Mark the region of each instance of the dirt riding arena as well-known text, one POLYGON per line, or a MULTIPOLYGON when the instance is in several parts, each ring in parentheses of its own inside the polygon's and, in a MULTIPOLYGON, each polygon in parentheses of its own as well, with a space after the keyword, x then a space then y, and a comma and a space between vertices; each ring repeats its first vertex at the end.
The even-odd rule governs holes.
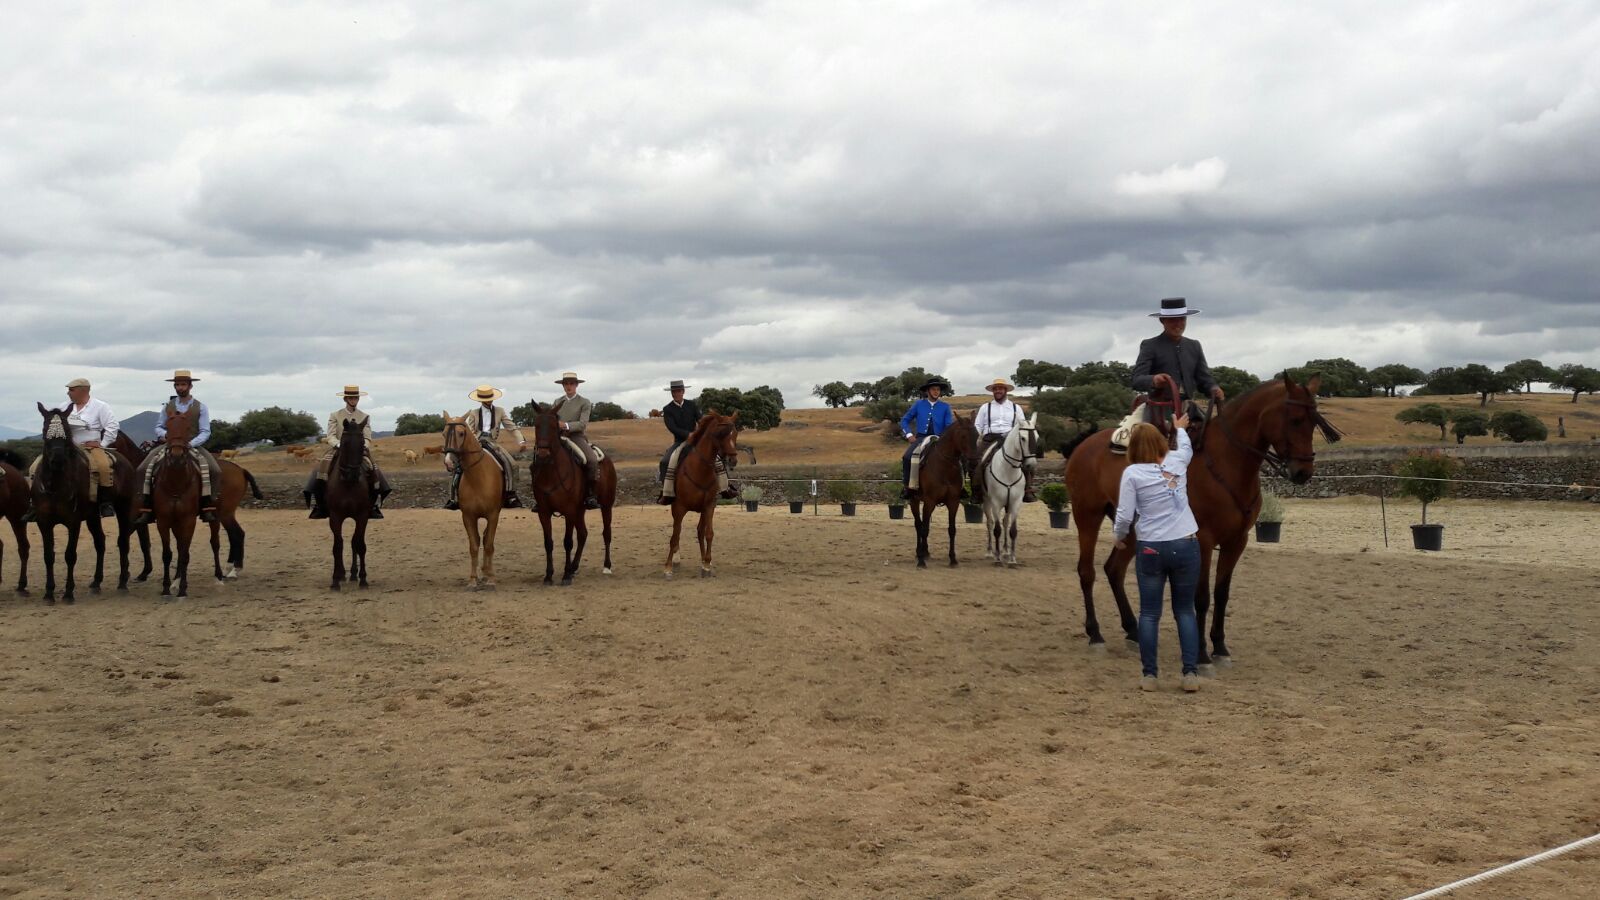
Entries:
MULTIPOLYGON (((0 896, 621 896, 1400 897, 1600 831, 1600 652, 1600 538, 1593 504, 1435 505, 1449 551, 1431 556, 1398 547, 1416 509, 1389 509, 1394 549, 1384 550, 1375 507, 1365 500, 1293 503, 1283 545, 1251 547, 1240 567, 1228 637, 1238 661, 1194 696, 1178 693, 1175 631, 1163 620, 1163 692, 1139 694, 1137 655, 1120 641, 1099 655, 1086 648, 1069 532, 1046 529, 1043 509, 1029 508, 1018 571, 983 566, 978 527, 961 525, 961 568, 913 569, 911 527, 867 506, 858 518, 719 511, 715 579, 661 578, 667 512, 655 507, 619 511, 616 576, 602 577, 595 543, 574 588, 545 588, 535 520, 522 512, 501 522, 498 592, 468 593, 460 519, 445 511, 397 510, 371 527, 370 589, 330 594, 327 529, 298 512, 245 510, 249 565, 235 584, 195 578, 190 599, 162 602, 153 584, 45 608, 36 541, 32 598, 12 596, 17 560, 7 531, 0 633, 0 896)), ((1538 866, 1460 896, 1587 897, 1600 877, 1600 855, 1588 851, 1538 866)), ((1100 619, 1115 632, 1115 609, 1102 589, 1100 619)))

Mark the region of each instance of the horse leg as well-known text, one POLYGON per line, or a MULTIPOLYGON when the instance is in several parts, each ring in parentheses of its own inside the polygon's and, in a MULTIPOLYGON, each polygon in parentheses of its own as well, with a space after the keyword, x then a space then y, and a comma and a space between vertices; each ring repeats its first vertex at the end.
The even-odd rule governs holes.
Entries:
POLYGON ((926 568, 926 559, 929 554, 927 548, 928 525, 924 516, 920 498, 912 498, 911 505, 917 539, 915 553, 917 568, 926 568))
POLYGON ((46 570, 46 581, 43 599, 46 604, 54 604, 56 591, 55 570, 54 527, 41 519, 38 523, 46 570))
POLYGON ((98 594, 101 589, 104 573, 105 536, 103 524, 97 510, 87 521, 93 547, 95 551, 95 565, 94 576, 89 586, 91 593, 98 594))
POLYGON ((158 519, 157 528, 162 548, 161 556, 163 573, 161 596, 170 596, 170 573, 169 568, 171 560, 171 552, 169 542, 169 526, 158 519))
POLYGON ((553 533, 549 502, 540 502, 538 509, 538 513, 543 532, 546 557, 546 570, 543 584, 547 586, 554 584, 553 573, 553 533))
POLYGON ((132 530, 128 524, 128 517, 121 515, 119 509, 117 544, 119 559, 119 579, 117 587, 117 591, 127 591, 130 577, 130 569, 129 558, 132 534, 132 530))
POLYGON ((1219 666, 1232 665, 1232 658, 1225 641, 1225 617, 1231 589, 1231 580, 1234 570, 1246 547, 1246 539, 1242 538, 1230 544, 1223 546, 1218 554, 1215 590, 1215 614, 1210 633, 1213 646, 1212 654, 1214 663, 1219 666))
POLYGON ((1131 531, 1126 539, 1127 549, 1118 549, 1114 547, 1104 564, 1104 570, 1117 605, 1126 640, 1133 644, 1138 645, 1138 620, 1131 607, 1125 586, 1127 570, 1134 556, 1135 536, 1131 531))
POLYGON ((366 545, 365 534, 367 526, 367 519, 364 515, 357 518, 354 532, 351 540, 353 551, 351 575, 357 579, 359 588, 368 588, 366 560, 366 545))
POLYGON ((224 581, 224 574, 221 568, 220 559, 220 527, 218 523, 214 522, 209 524, 210 538, 210 545, 213 552, 214 568, 214 577, 219 583, 224 581))
MULTIPOLYGON (((1206 635, 1206 620, 1210 605, 1211 593, 1212 547, 1202 542, 1200 549, 1200 573, 1195 592, 1196 627, 1199 634, 1206 635)), ((1214 674, 1213 662, 1204 639, 1200 643, 1197 663, 1202 674, 1209 675, 1214 674)))
POLYGON ((244 567, 245 531, 231 515, 224 525, 228 535, 230 567, 225 577, 231 580, 236 579, 239 571, 244 567))
POLYGON ((1095 549, 1103 517, 1089 513, 1082 516, 1075 515, 1079 550, 1077 567, 1085 613, 1085 632, 1092 648, 1104 648, 1105 642, 1098 624, 1093 598, 1096 573, 1094 562, 1095 549))
POLYGON ((568 522, 570 543, 572 531, 576 531, 576 551, 572 553, 564 579, 564 585, 570 586, 581 565, 581 560, 587 537, 586 513, 580 507, 575 519, 569 518, 568 522))
POLYGON ((1008 514, 1009 526, 1008 532, 1009 540, 1007 551, 1007 564, 1011 567, 1018 566, 1017 553, 1017 545, 1019 530, 1020 507, 1010 510, 1008 514))
POLYGON ((344 541, 342 533, 343 515, 330 510, 328 522, 332 533, 333 541, 332 550, 333 570, 330 590, 339 591, 346 576, 343 557, 344 541))
POLYGON ((478 575, 479 537, 476 521, 469 513, 463 510, 462 515, 463 526, 466 531, 468 540, 470 565, 467 586, 467 590, 476 590, 478 586, 478 575))
POLYGON ((602 574, 608 575, 612 574, 611 546, 612 534, 612 506, 609 502, 602 506, 601 512, 602 522, 602 535, 604 547, 604 556, 602 574))
POLYGON ((687 510, 675 501, 672 508, 673 526, 669 544, 669 551, 665 564, 665 570, 664 574, 666 578, 672 578, 674 573, 674 558, 679 549, 682 523, 682 519, 687 510))
POLYGON ((949 567, 959 566, 955 550, 957 527, 956 523, 957 507, 961 504, 957 501, 953 501, 947 504, 948 516, 949 556, 949 567))
POLYGON ((710 577, 714 574, 712 566, 712 547, 714 536, 713 524, 715 509, 715 501, 702 513, 701 524, 703 528, 702 549, 702 562, 701 577, 710 577))
POLYGON ((77 559, 77 549, 80 522, 72 522, 68 527, 68 537, 64 557, 66 565, 66 575, 62 599, 64 603, 73 603, 75 599, 74 587, 75 583, 75 566, 77 559))
POLYGON ((705 578, 707 574, 707 556, 706 537, 707 521, 708 517, 706 512, 703 508, 698 517, 696 530, 697 542, 700 558, 700 577, 705 578))
POLYGON ((178 588, 177 596, 181 598, 187 596, 187 575, 190 558, 190 549, 197 519, 191 519, 185 516, 180 518, 176 526, 178 543, 177 550, 178 588))
POLYGON ((19 565, 19 573, 16 593, 25 597, 28 593, 27 569, 29 561, 30 549, 27 533, 26 524, 17 519, 11 523, 14 534, 19 565))
POLYGON ((480 584, 484 589, 492 590, 496 588, 493 565, 494 543, 498 525, 499 509, 494 509, 487 518, 482 540, 483 559, 481 571, 480 584))
POLYGON ((142 572, 133 579, 138 582, 145 582, 153 571, 149 525, 144 525, 137 528, 138 537, 143 560, 142 572))
POLYGON ((985 559, 992 559, 997 567, 1003 565, 1003 548, 1002 531, 1003 525, 1000 516, 991 512, 989 498, 986 496, 984 506, 985 534, 986 542, 985 559))

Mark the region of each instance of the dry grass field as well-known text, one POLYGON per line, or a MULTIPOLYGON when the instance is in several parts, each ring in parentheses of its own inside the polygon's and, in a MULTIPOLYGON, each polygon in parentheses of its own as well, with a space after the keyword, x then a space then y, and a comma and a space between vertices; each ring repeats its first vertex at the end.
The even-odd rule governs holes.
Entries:
MULTIPOLYGON (((767 432, 743 432, 739 441, 754 448, 762 466, 881 463, 886 466, 898 459, 898 450, 854 409, 787 409, 782 426, 767 432)), ((1421 402, 1437 402, 1451 408, 1479 408, 1477 397, 1327 399, 1321 402, 1326 415, 1347 434, 1341 447, 1438 444, 1437 428, 1400 424, 1393 418, 1398 411, 1421 402)), ((1556 442, 1556 417, 1566 416, 1569 442, 1600 439, 1600 398, 1584 397, 1572 405, 1569 395, 1537 394, 1504 395, 1487 405, 1488 413, 1510 408, 1529 412, 1544 420, 1556 442)), ((611 453, 619 467, 651 467, 670 441, 664 425, 657 419, 594 423, 590 428, 595 440, 611 453)), ((381 438, 376 443, 379 463, 390 469, 409 468, 403 454, 408 448, 420 455, 416 467, 442 467, 439 457, 421 456, 424 447, 441 444, 439 434, 381 438)), ((309 464, 280 451, 252 453, 238 460, 256 473, 267 474, 306 470, 309 464)), ((966 395, 952 401, 958 410, 972 408, 986 398, 966 395)), ((1469 445, 1497 443, 1493 438, 1472 438, 1469 445)), ((508 448, 512 447, 509 436, 503 438, 508 448)))
MULTIPOLYGON (((654 507, 619 511, 616 576, 600 577, 594 547, 576 587, 543 589, 533 519, 521 512, 502 523, 499 591, 469 594, 459 518, 439 510, 397 510, 372 527, 369 590, 329 593, 326 527, 291 511, 245 510, 250 563, 239 582, 196 581, 192 598, 163 602, 152 584, 55 607, 8 595, 0 604, 0 895, 126 897, 862 897, 1397 898, 1600 830, 1599 653, 1600 537, 1592 504, 1438 504, 1449 550, 1437 556, 1384 545, 1370 501, 1291 502, 1284 544, 1251 547, 1239 571, 1229 638, 1239 661, 1192 696, 1176 691, 1176 638, 1163 622, 1163 692, 1138 693, 1136 656, 1117 638, 1104 654, 1085 647, 1069 531, 1051 531, 1030 507, 1016 571, 981 564, 977 526, 960 527, 961 568, 913 569, 911 527, 867 506, 858 518, 721 511, 717 520, 717 578, 662 580, 666 512, 654 507)), ((1591 851, 1539 866, 1462 896, 1592 897, 1600 856, 1591 851)), ((1391 507, 1397 538, 1411 511, 1391 507)), ((1116 618, 1102 589, 1101 621, 1116 618)))

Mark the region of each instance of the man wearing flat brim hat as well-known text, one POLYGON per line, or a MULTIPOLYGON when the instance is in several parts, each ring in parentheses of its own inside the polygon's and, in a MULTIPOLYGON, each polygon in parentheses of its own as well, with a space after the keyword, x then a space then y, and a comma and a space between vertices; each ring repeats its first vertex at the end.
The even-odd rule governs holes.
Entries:
MULTIPOLYGON (((479 384, 468 396, 476 405, 463 416, 464 423, 477 436, 480 443, 500 467, 502 475, 502 508, 525 508, 516 491, 516 468, 512 458, 498 442, 502 432, 509 431, 517 442, 519 451, 526 451, 528 444, 518 424, 512 420, 507 411, 494 402, 504 396, 504 392, 488 384, 479 384)), ((459 510, 459 485, 462 473, 454 467, 454 462, 448 457, 445 464, 452 474, 450 493, 444 508, 452 510, 459 510)))
MULTIPOLYGON (((657 503, 661 505, 671 505, 675 496, 677 470, 682 448, 687 440, 694 432, 701 418, 701 413, 695 401, 684 398, 687 387, 682 380, 673 379, 667 388, 672 400, 662 409, 662 418, 674 441, 659 460, 659 472, 661 488, 657 503)), ((713 464, 719 486, 719 496, 731 498, 738 495, 728 476, 724 462, 720 456, 715 456, 713 464)))
MULTIPOLYGON (((1027 421, 1017 404, 1007 396, 1015 388, 1005 377, 996 377, 985 389, 991 393, 993 398, 978 409, 973 420, 980 438, 980 443, 985 445, 978 470, 972 481, 972 502, 981 504, 985 488, 984 475, 990 456, 1004 442, 1011 432, 1027 421)), ((1033 485, 1034 469, 1034 457, 1027 457, 1023 465, 1024 481, 1023 502, 1036 502, 1033 485)))
POLYGON ((368 394, 356 385, 345 385, 341 394, 345 405, 329 415, 324 440, 330 447, 312 473, 303 492, 312 508, 309 518, 324 519, 328 517, 325 502, 326 483, 338 449, 346 421, 353 421, 363 430, 363 466, 367 471, 374 499, 369 518, 382 519, 381 502, 392 492, 387 479, 371 455, 373 436, 368 414, 358 408, 360 399, 368 394))
POLYGON ((899 427, 909 445, 903 455, 902 471, 906 497, 914 497, 919 489, 920 461, 932 438, 942 435, 954 422, 954 413, 948 403, 942 400, 942 394, 952 391, 948 382, 937 376, 932 376, 920 387, 923 397, 912 404, 899 422, 899 427))
POLYGON ((196 463, 201 479, 200 519, 206 523, 215 522, 214 486, 221 483, 221 471, 218 462, 204 446, 211 436, 211 419, 208 407, 191 393, 193 384, 198 381, 189 370, 179 369, 166 381, 173 385, 174 393, 164 405, 154 431, 155 445, 138 467, 142 487, 141 494, 142 513, 131 523, 136 526, 154 524, 153 485, 157 469, 168 455, 168 423, 180 418, 187 420, 188 454, 196 463))
POLYGON ((585 459, 586 490, 585 505, 587 509, 599 509, 599 504, 596 492, 598 476, 598 456, 588 438, 587 429, 592 413, 593 403, 577 393, 578 385, 586 382, 574 372, 567 371, 555 382, 563 387, 563 395, 552 404, 551 409, 557 416, 563 436, 569 440, 583 452, 585 459))
MULTIPOLYGON (((1188 318, 1200 314, 1201 310, 1190 307, 1185 297, 1164 298, 1149 316, 1158 318, 1163 330, 1161 334, 1143 341, 1132 371, 1131 385, 1135 391, 1150 393, 1157 375, 1168 375, 1179 388, 1179 407, 1188 408, 1193 419, 1197 422, 1204 420, 1195 402, 1209 396, 1221 404, 1225 399, 1225 393, 1212 376, 1200 343, 1184 335, 1188 318)), ((1175 415, 1183 409, 1145 403, 1132 421, 1147 420, 1150 415, 1175 415)), ((1119 426, 1116 435, 1123 435, 1127 431, 1119 426)), ((1121 447, 1114 436, 1113 449, 1121 447)), ((1130 431, 1132 422, 1126 422, 1130 431)))

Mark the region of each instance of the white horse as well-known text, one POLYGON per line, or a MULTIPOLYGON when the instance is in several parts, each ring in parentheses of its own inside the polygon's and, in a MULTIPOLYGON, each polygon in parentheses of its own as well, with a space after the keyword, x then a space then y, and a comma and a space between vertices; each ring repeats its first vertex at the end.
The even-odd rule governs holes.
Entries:
POLYGON ((1006 565, 1012 567, 1017 565, 1016 546, 1019 518, 1025 487, 1025 470, 1033 468, 1040 456, 1036 413, 1026 419, 1021 419, 1001 443, 983 468, 986 542, 985 559, 993 559, 996 566, 1006 565))

